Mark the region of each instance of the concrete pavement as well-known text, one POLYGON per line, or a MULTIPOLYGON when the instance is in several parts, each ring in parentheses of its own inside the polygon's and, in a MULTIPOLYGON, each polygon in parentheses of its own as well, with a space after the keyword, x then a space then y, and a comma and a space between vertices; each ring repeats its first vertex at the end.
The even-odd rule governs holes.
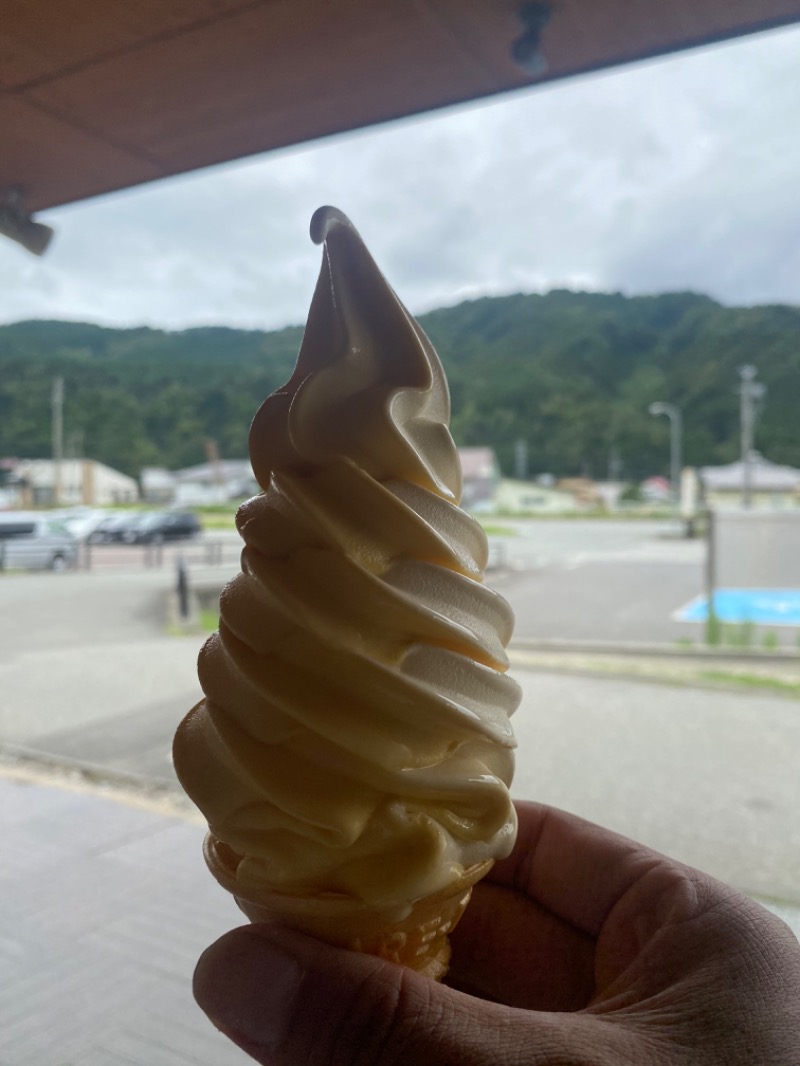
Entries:
POLYGON ((797 754, 800 750, 800 703, 790 699, 650 684, 639 681, 561 675, 517 669, 514 673, 523 685, 524 699, 513 721, 519 745, 514 791, 519 798, 533 798, 565 808, 702 869, 744 891, 800 906, 800 781, 797 774, 797 754))
POLYGON ((0 710, 0 736, 3 742, 45 754, 131 773, 159 783, 174 782, 169 755, 169 739, 181 717, 201 696, 196 674, 196 659, 202 638, 152 638, 128 643, 110 643, 97 647, 19 652, 8 662, 0 662, 0 685, 3 695, 0 710))

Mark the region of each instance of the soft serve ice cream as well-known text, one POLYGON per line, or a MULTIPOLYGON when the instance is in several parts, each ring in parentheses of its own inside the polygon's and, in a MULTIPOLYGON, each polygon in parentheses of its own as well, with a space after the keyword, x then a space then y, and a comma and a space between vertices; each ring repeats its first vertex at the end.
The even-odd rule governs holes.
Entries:
POLYGON ((488 544, 480 526, 460 508, 460 466, 449 430, 449 397, 442 367, 428 339, 386 282, 349 220, 333 208, 322 208, 312 217, 311 236, 326 249, 295 371, 290 380, 263 403, 252 424, 249 451, 262 492, 241 507, 236 521, 243 540, 242 571, 221 593, 219 630, 200 652, 199 675, 205 698, 187 715, 176 736, 174 755, 180 782, 208 818, 207 858, 212 869, 237 897, 250 903, 279 898, 343 901, 401 923, 417 902, 459 887, 468 871, 483 871, 513 846, 516 824, 508 790, 513 770, 513 737, 509 720, 519 701, 519 687, 505 674, 513 617, 505 601, 482 584, 488 544))

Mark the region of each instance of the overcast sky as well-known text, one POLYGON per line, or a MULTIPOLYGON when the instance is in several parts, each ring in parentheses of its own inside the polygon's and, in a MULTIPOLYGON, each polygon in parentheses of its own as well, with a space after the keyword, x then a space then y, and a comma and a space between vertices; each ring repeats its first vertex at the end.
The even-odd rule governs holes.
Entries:
POLYGON ((415 313, 481 295, 566 287, 637 294, 692 289, 729 303, 800 302, 800 29, 783 30, 514 94, 201 172, 41 214, 58 231, 50 250, 40 261, 0 238, 0 322, 29 318, 62 318, 125 326, 143 324, 175 329, 204 324, 271 328, 304 321, 319 264, 319 251, 308 239, 308 222, 315 207, 330 202, 348 213, 399 294, 415 313))

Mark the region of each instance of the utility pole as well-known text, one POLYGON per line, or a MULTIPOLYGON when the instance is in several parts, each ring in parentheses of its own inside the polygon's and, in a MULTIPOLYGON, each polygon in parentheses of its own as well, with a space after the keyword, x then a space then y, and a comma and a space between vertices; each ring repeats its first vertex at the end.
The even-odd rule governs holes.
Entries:
POLYGON ((528 475, 528 445, 526 440, 521 438, 516 441, 514 451, 514 464, 515 478, 519 480, 526 480, 528 475))
POLYGON ((223 502, 225 498, 225 479, 220 456, 218 444, 216 440, 211 438, 204 439, 204 447, 213 481, 218 493, 218 502, 223 502))
POLYGON ((758 372, 756 367, 751 365, 743 365, 738 370, 741 379, 740 394, 740 412, 741 458, 743 476, 741 501, 744 508, 752 507, 753 456, 754 434, 757 402, 763 398, 767 390, 764 385, 755 381, 758 372))
POLYGON ((64 453, 63 411, 64 399, 64 379, 60 376, 53 379, 51 400, 52 412, 52 452, 54 473, 53 490, 53 502, 56 506, 60 503, 62 494, 62 464, 64 453))
POLYGON ((623 465, 622 457, 618 448, 616 445, 612 445, 609 452, 608 467, 607 475, 608 481, 612 482, 619 481, 622 475, 623 465))

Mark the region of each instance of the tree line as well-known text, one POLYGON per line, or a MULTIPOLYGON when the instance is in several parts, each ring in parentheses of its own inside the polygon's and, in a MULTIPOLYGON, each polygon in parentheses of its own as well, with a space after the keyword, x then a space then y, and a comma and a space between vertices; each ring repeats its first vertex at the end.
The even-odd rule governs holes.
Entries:
MULTIPOLYGON (((753 363, 768 390, 756 431, 756 448, 772 461, 800 467, 800 308, 792 306, 725 307, 703 295, 682 293, 640 297, 555 290, 547 294, 483 298, 419 316, 442 359, 452 388, 452 430, 458 445, 488 445, 496 450, 505 474, 513 474, 516 442, 525 441, 530 474, 605 476, 610 474, 631 480, 669 471, 668 423, 647 413, 654 400, 676 404, 683 412, 685 461, 693 466, 732 462, 739 455, 739 366, 753 363)), ((64 432, 66 454, 90 456, 135 477, 146 464, 180 468, 205 461, 205 440, 214 439, 223 458, 245 457, 249 423, 261 400, 290 376, 302 334, 300 326, 272 332, 202 327, 173 333, 150 328, 114 329, 83 323, 29 320, 0 327, 0 456, 35 458, 51 455, 51 393, 56 376, 65 381, 64 432)))

